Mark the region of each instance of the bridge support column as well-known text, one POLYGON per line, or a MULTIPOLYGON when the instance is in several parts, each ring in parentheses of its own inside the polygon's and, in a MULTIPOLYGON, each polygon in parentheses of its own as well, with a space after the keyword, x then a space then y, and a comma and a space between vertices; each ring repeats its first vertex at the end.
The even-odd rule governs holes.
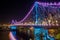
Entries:
POLYGON ((48 30, 45 29, 41 27, 35 26, 34 31, 34 40, 45 40, 49 39, 50 40, 54 40, 54 38, 49 36, 48 34, 48 30))
POLYGON ((48 30, 43 29, 42 34, 43 32, 43 40, 47 40, 47 38, 48 30))
POLYGON ((41 39, 40 35, 42 30, 41 29, 43 28, 37 27, 35 25, 34 32, 34 40, 41 40, 41 39))

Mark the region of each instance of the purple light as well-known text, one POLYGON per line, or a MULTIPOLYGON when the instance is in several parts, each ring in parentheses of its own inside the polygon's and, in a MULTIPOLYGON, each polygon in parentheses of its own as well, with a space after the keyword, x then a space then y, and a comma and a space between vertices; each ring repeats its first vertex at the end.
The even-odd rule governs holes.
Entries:
POLYGON ((60 5, 60 2, 57 4, 60 5))
POLYGON ((56 1, 55 3, 54 1, 54 5, 57 5, 56 1))
POLYGON ((45 3, 48 5, 49 5, 49 3, 45 3))
POLYGON ((53 3, 50 3, 50 5, 53 5, 53 3))
POLYGON ((37 2, 38 4, 43 6, 54 5, 60 5, 60 1, 59 3, 53 2, 55 3, 51 3, 41 2, 37 2))
POLYGON ((32 7, 28 13, 19 23, 23 22, 30 14, 34 7, 33 5, 32 7))
MULTIPOLYGON (((41 2, 34 2, 40 5, 45 6, 45 7, 51 5, 59 5, 60 7, 60 1, 59 3, 53 2, 55 3, 51 3, 41 2)), ((28 13, 21 21, 15 23, 20 23, 24 21, 30 14, 34 7, 34 4, 28 13)))
POLYGON ((9 36, 10 40, 16 40, 11 31, 9 34, 9 36))

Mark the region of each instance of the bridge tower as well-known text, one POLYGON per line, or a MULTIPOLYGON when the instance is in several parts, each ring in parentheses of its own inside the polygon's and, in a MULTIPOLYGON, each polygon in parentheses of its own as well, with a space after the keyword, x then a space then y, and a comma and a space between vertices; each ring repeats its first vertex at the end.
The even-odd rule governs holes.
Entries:
MULTIPOLYGON (((53 37, 51 37, 48 35, 48 30, 43 28, 43 27, 40 26, 34 26, 34 40, 47 40, 48 38, 49 40, 54 40, 54 38, 53 37), (42 35, 42 38, 41 37, 40 35, 42 35), (44 38, 42 39, 42 38, 44 38)), ((34 7, 35 8, 35 16, 32 17, 35 17, 35 24, 39 24, 40 21, 44 19, 45 15, 43 15, 44 13, 42 12, 42 14, 41 13, 39 13, 38 8, 39 8, 39 6, 37 2, 35 2, 34 7), (40 21, 38 20, 40 16, 40 21)), ((44 7, 42 6, 43 11, 44 10, 44 7)), ((41 8, 41 7, 40 8, 41 8)))
POLYGON ((35 13, 35 18, 36 16, 35 20, 35 24, 38 24, 38 5, 36 1, 34 6, 35 6, 36 15, 35 13))
MULTIPOLYGON (((58 18, 57 15, 55 14, 56 13, 58 12, 60 14, 59 10, 60 11, 60 3, 57 4, 56 3, 43 3, 43 2, 40 3, 40 2, 35 2, 35 3, 29 12, 28 13, 21 21, 14 23, 14 21, 12 21, 14 24, 20 24, 21 23, 23 26, 24 24, 27 25, 28 24, 30 26, 29 24, 31 24, 31 25, 33 24, 34 25, 34 36, 35 36, 35 40, 40 40, 40 36, 39 36, 41 33, 44 34, 43 40, 47 40, 47 38, 51 40, 54 40, 54 38, 51 37, 49 37, 49 35, 48 35, 48 30, 45 30, 42 26, 37 25, 41 23, 44 24, 42 23, 44 21, 45 23, 47 22, 49 27, 49 24, 53 24, 53 25, 55 24, 58 23, 58 19, 55 18, 58 18), (44 19, 47 18, 46 22, 45 21, 44 19), (48 14, 52 14, 52 16, 51 15, 50 16, 48 14), (56 21, 52 19, 56 19, 56 21), (58 9, 59 11, 56 11, 58 9), (35 24, 37 24, 35 27, 35 24), (38 34, 38 37, 37 34, 38 34), (54 11, 52 12, 52 11, 54 11), (54 21, 52 22, 52 21, 54 21), (33 22, 31 23, 31 22, 33 22), (57 22, 55 23, 55 22, 57 22), (53 17, 53 18, 52 18, 53 17), (29 23, 30 22, 30 23, 29 23), (34 22, 34 23, 33 23, 34 22)), ((60 15, 59 18, 60 18, 60 15)), ((44 25, 45 26, 45 25, 44 25)), ((51 26, 52 26, 52 25, 51 26)))

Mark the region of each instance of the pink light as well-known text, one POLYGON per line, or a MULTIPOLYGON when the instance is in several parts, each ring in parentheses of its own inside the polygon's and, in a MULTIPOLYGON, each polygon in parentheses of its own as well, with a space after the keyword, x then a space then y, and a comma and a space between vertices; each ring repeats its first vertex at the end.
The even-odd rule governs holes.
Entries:
POLYGON ((10 40, 16 40, 12 34, 12 32, 10 32, 9 35, 10 40))

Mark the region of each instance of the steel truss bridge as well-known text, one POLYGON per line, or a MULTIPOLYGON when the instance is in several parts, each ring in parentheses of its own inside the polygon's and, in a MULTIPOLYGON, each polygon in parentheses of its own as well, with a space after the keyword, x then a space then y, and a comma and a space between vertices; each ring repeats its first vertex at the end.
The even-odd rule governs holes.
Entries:
POLYGON ((35 2, 30 10, 27 14, 22 20, 18 22, 12 21, 12 23, 10 24, 15 25, 36 25, 49 26, 59 26, 60 22, 60 1, 59 3, 53 2, 55 3, 48 3, 44 2, 46 3, 40 2, 35 2))
POLYGON ((53 2, 55 3, 47 3, 39 2, 35 2, 30 10, 27 14, 22 20, 18 22, 14 21, 12 21, 12 25, 16 25, 17 27, 17 25, 24 26, 33 26, 34 28, 34 40, 41 40, 40 37, 41 32, 44 36, 43 35, 43 40, 47 40, 47 38, 51 40, 55 40, 55 38, 54 37, 50 37, 48 33, 48 30, 47 30, 41 27, 48 26, 46 27, 50 27, 54 26, 55 27, 60 26, 59 23, 60 25, 60 2, 58 3, 53 2))
POLYGON ((1 25, 4 26, 14 26, 12 25, 19 26, 24 26, 22 25, 27 26, 31 26, 29 25, 34 26, 34 25, 39 26, 60 26, 59 23, 60 25, 60 2, 56 3, 57 2, 52 3, 42 2, 35 2, 30 10, 25 17, 21 20, 17 22, 17 21, 12 20, 11 24, 7 25, 1 25))
POLYGON ((47 40, 48 37, 50 40, 56 40, 52 37, 49 37, 48 32, 48 30, 43 29, 45 28, 39 28, 41 27, 45 27, 43 26, 47 27, 45 26, 49 27, 53 27, 52 26, 56 27, 60 26, 60 1, 59 3, 53 2, 55 3, 48 3, 44 2, 46 3, 40 2, 35 2, 30 10, 24 18, 20 21, 19 22, 12 20, 12 23, 9 25, 2 25, 5 26, 11 26, 9 27, 14 26, 29 26, 38 27, 38 28, 34 28, 34 32, 35 40, 40 40, 40 38, 39 34, 43 33, 44 35, 43 40, 47 40), (37 35, 38 35, 38 36, 37 37, 37 35))

